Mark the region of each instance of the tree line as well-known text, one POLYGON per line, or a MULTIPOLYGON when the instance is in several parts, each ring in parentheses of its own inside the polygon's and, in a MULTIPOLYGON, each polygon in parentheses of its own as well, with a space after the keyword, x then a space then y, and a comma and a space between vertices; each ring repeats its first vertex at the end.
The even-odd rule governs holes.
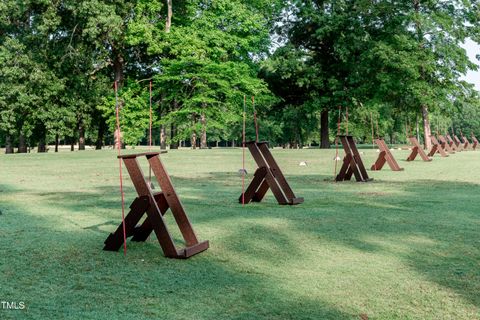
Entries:
POLYGON ((480 94, 461 77, 478 66, 468 59, 462 44, 468 39, 480 43, 480 6, 476 1, 466 0, 439 1, 427 0, 396 1, 376 0, 250 0, 181 0, 5 0, 0 3, 0 145, 5 147, 7 153, 24 152, 33 147, 44 153, 48 144, 78 144, 80 151, 90 144, 99 149, 114 142, 116 99, 112 83, 117 82, 123 142, 129 145, 147 143, 150 116, 149 111, 150 100, 153 108, 153 142, 163 148, 176 148, 180 145, 205 148, 212 146, 233 146, 241 144, 243 111, 247 113, 247 138, 255 137, 254 114, 258 120, 261 138, 286 147, 300 147, 313 144, 327 149, 334 140, 338 130, 345 132, 348 118, 348 131, 360 141, 368 142, 375 136, 384 136, 390 143, 405 142, 408 135, 415 134, 426 138, 433 133, 453 132, 467 135, 480 130, 480 94))

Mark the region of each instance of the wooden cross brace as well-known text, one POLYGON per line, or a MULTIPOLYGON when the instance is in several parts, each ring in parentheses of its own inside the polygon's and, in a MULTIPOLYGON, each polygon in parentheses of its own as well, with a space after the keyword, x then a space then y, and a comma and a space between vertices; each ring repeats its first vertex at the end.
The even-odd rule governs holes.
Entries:
POLYGON ((469 150, 468 149, 470 145, 470 142, 468 140, 465 136, 462 136, 463 143, 463 147, 465 150, 469 150))
POLYGON ((439 135, 439 137, 438 139, 442 148, 443 149, 447 152, 451 154, 454 154, 455 152, 454 150, 447 141, 447 140, 443 135, 439 135))
POLYGON ((429 157, 433 157, 436 153, 438 153, 442 156, 440 157, 448 157, 448 155, 442 147, 441 145, 437 139, 433 134, 432 136, 431 134, 430 139, 431 137, 432 147, 428 155, 429 157))
POLYGON ((345 156, 343 160, 343 164, 337 176, 336 177, 336 181, 343 181, 350 180, 354 174, 357 182, 366 182, 374 180, 369 178, 360 155, 357 148, 352 136, 339 136, 344 150, 345 152, 345 156))
POLYGON ((408 158, 407 157, 407 161, 411 161, 415 160, 416 156, 419 154, 423 161, 431 161, 433 160, 429 158, 420 145, 418 141, 415 137, 411 136, 410 138, 409 136, 409 141, 410 141, 413 147, 412 146, 412 151, 408 158))
POLYGON ((461 142, 459 138, 455 135, 453 137, 455 145, 456 145, 458 151, 464 151, 464 146, 461 142))
POLYGON ((476 150, 476 149, 478 145, 478 141, 476 137, 472 134, 472 142, 473 140, 472 149, 475 150, 476 150))
POLYGON ((240 203, 261 202, 269 188, 271 190, 280 205, 296 205, 304 202, 304 198, 297 198, 292 190, 278 165, 269 150, 267 142, 257 142, 254 141, 245 143, 258 166, 258 167, 251 182, 243 194, 240 195, 239 200, 240 203))
POLYGON ((462 150, 458 150, 458 149, 455 142, 448 133, 446 136, 446 137, 448 144, 453 151, 460 151, 462 150))
POLYGON ((383 139, 375 139, 375 143, 378 145, 380 153, 375 163, 371 166, 371 170, 376 171, 378 171, 382 169, 385 163, 388 163, 392 171, 400 171, 404 170, 404 169, 400 167, 390 151, 390 150, 383 139))
MULTIPOLYGON (((209 248, 209 241, 199 242, 190 222, 178 197, 169 176, 162 163, 157 152, 149 152, 145 153, 119 156, 123 161, 128 171, 138 196, 130 206, 130 211, 125 218, 126 237, 132 237, 132 241, 146 241, 152 231, 155 233, 159 243, 166 257, 173 258, 186 259, 209 248), (163 216, 170 209, 185 241, 187 247, 179 249, 176 246, 163 216), (138 162, 137 158, 144 156, 147 158, 153 173, 156 178, 162 192, 153 193, 150 184, 145 178, 138 162), (137 225, 145 213, 147 217, 141 225, 137 225)), ((105 241, 105 245, 104 250, 111 251, 118 251, 123 243, 123 224, 121 223, 115 232, 109 235, 105 241)))

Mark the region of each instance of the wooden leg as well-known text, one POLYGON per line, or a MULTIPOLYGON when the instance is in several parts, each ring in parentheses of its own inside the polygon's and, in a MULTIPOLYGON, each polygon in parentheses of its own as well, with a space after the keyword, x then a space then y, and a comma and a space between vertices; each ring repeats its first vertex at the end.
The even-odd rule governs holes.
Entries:
MULTIPOLYGON (((350 178, 346 179, 347 172, 348 172, 351 155, 348 154, 344 157, 342 166, 338 174, 337 173, 336 181, 340 181, 349 180, 350 178)), ((351 173, 348 175, 351 177, 351 173)))
POLYGON ((255 171, 253 180, 250 183, 244 193, 244 196, 240 195, 239 200, 239 204, 243 201, 247 204, 251 202, 260 186, 262 185, 265 178, 266 174, 267 171, 265 167, 260 167, 255 171))
MULTIPOLYGON (((139 242, 143 242, 147 240, 153 230, 153 227, 151 223, 149 218, 147 217, 143 223, 135 228, 134 234, 131 240, 132 241, 139 242)), ((160 210, 162 215, 164 216, 168 209, 168 205, 165 198, 162 193, 159 193, 155 195, 155 199, 160 210)))
POLYGON ((284 205, 289 204, 290 201, 288 199, 284 193, 280 185, 273 175, 270 170, 267 169, 267 173, 265 178, 279 204, 284 205))
POLYGON ((371 170, 376 171, 377 171, 381 170, 386 162, 385 155, 386 155, 385 151, 381 151, 379 155, 376 162, 371 166, 371 170))
POLYGON ((166 257, 174 258, 178 258, 178 252, 174 243, 173 244, 173 239, 168 230, 165 222, 162 216, 160 215, 158 207, 155 205, 149 207, 147 211, 148 219, 150 220, 159 243, 166 257))
POLYGON ((253 202, 261 202, 263 198, 264 198, 266 193, 269 189, 270 188, 268 182, 264 179, 260 186, 257 190, 252 199, 253 202))
POLYGON ((177 195, 169 176, 158 156, 156 157, 152 157, 148 159, 154 174, 173 215, 178 226, 187 245, 188 246, 192 246, 198 244, 198 240, 192 226, 180 200, 177 195))
POLYGON ((414 161, 418 153, 418 147, 414 147, 413 149, 412 147, 412 151, 411 153, 407 159, 407 161, 414 161))
MULTIPOLYGON (((130 211, 125 218, 125 229, 127 237, 133 235, 135 227, 150 206, 148 197, 137 197, 132 203, 130 207, 130 211)), ((118 227, 115 232, 110 234, 105 241, 104 250, 109 251, 118 251, 121 247, 124 241, 123 236, 123 222, 118 227)))

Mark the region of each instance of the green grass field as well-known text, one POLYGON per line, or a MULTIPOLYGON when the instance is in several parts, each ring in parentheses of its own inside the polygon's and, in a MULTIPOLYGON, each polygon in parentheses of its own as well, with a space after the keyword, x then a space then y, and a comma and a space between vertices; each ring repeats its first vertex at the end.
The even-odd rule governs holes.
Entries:
MULTIPOLYGON (((121 205, 118 187, 118 164, 114 151, 61 152, 44 154, 0 155, 0 241, 0 301, 25 301, 25 310, 0 310, 0 319, 358 319, 366 315, 371 319, 480 319, 480 152, 462 152, 443 159, 436 156, 432 163, 404 161, 409 151, 393 151, 404 172, 391 172, 388 167, 382 171, 368 173, 376 179, 370 183, 330 183, 334 169, 334 150, 277 150, 273 152, 297 196, 305 197, 305 203, 297 206, 279 206, 270 192, 264 202, 243 206, 236 201, 241 191, 241 149, 174 150, 162 156, 200 240, 210 240, 210 249, 188 260, 165 259, 154 235, 145 243, 128 243, 128 255, 102 251, 103 242, 121 220, 121 205), (299 161, 307 161, 309 166, 299 166, 299 161)), ((133 199, 135 194, 129 179, 125 178, 127 206, 133 199)), ((378 153, 365 149, 364 163, 369 167, 378 153)), ((250 179, 255 168, 249 154, 247 171, 250 179)))

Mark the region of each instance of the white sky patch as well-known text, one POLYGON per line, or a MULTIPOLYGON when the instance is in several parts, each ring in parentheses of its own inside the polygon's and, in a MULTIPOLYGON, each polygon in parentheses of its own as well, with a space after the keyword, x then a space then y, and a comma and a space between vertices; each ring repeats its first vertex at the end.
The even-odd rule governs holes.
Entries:
MULTIPOLYGON (((464 44, 463 46, 467 51, 468 56, 470 60, 480 66, 480 61, 475 57, 480 54, 480 45, 470 39, 467 39, 464 44)), ((475 84, 476 89, 480 92, 480 70, 478 71, 472 71, 468 72, 466 76, 462 78, 471 83, 475 84)))

